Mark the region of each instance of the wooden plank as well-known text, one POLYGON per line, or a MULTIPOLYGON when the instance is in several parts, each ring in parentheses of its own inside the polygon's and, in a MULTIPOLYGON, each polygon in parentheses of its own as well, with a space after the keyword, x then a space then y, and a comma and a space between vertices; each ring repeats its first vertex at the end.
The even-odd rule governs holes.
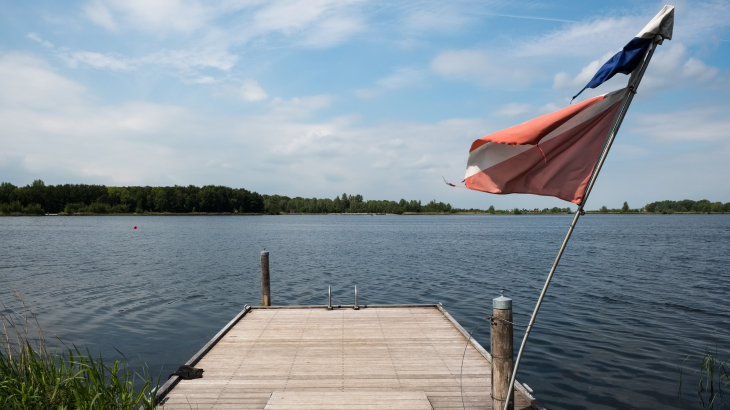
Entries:
MULTIPOLYGON (((433 304, 396 304, 392 305, 358 305, 358 308, 402 308, 425 307, 436 307, 439 305, 433 304)), ((300 305, 296 306, 252 306, 251 309, 312 309, 327 308, 327 305, 300 305)), ((335 309, 354 309, 354 305, 331 305, 335 309)))
POLYGON ((424 392, 362 392, 352 391, 340 392, 274 391, 264 410, 358 410, 381 409, 404 410, 432 410, 431 405, 424 392))

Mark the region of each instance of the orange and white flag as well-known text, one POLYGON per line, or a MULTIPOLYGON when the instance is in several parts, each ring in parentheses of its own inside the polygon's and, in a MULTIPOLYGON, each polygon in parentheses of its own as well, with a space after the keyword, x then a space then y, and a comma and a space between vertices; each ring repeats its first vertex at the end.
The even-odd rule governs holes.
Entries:
POLYGON ((521 124, 489 135, 475 141, 471 147, 467 164, 465 183, 469 189, 497 194, 522 193, 552 196, 578 204, 583 200, 588 183, 608 137, 612 124, 617 116, 622 102, 628 96, 628 88, 620 90, 584 101, 553 113, 542 116, 521 124))

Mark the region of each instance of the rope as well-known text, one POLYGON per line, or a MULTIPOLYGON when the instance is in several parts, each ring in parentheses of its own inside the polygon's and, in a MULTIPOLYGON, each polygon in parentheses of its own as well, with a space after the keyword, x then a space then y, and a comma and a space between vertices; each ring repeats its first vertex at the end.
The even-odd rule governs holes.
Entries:
POLYGON ((462 408, 465 409, 465 406, 463 392, 463 367, 465 356, 467 350, 473 334, 481 325, 488 320, 489 320, 492 325, 495 321, 499 321, 521 327, 528 327, 525 325, 520 325, 500 318, 496 318, 492 315, 490 315, 484 319, 476 326, 473 329, 469 334, 464 350, 462 357, 461 365, 460 370, 460 392, 462 404, 462 408))
POLYGON ((498 321, 511 324, 514 326, 523 327, 528 327, 528 325, 521 325, 508 321, 504 319, 498 318, 494 318, 493 315, 491 315, 487 318, 489 318, 491 323, 494 323, 494 321, 498 321))
POLYGON ((462 404, 462 408, 465 409, 464 399, 463 394, 463 382, 462 384, 463 376, 463 367, 465 355, 468 348, 469 343, 472 338, 472 335, 483 323, 492 318, 492 314, 480 322, 470 333, 466 343, 462 357, 460 372, 460 391, 462 404))

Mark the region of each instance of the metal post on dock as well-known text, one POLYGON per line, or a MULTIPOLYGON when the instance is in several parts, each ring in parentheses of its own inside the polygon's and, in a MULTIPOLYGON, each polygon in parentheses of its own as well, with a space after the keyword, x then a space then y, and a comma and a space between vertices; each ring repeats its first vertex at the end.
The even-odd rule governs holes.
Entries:
POLYGON ((353 309, 355 310, 359 310, 359 307, 357 297, 357 287, 355 284, 354 293, 354 305, 353 309))
POLYGON ((491 347, 492 361, 491 365, 492 385, 491 393, 493 409, 505 409, 514 410, 514 391, 510 390, 510 382, 513 370, 513 330, 512 307, 512 300, 504 296, 504 290, 500 297, 493 299, 493 311, 491 321, 491 347), (510 392, 509 400, 510 402, 508 407, 505 406, 505 400, 507 399, 508 391, 510 392))
POLYGON ((329 310, 333 310, 331 299, 331 286, 328 286, 328 305, 327 309, 329 310))
POLYGON ((261 260, 261 280, 262 302, 262 306, 271 306, 270 280, 269 259, 269 251, 265 250, 261 252, 260 262, 261 260))

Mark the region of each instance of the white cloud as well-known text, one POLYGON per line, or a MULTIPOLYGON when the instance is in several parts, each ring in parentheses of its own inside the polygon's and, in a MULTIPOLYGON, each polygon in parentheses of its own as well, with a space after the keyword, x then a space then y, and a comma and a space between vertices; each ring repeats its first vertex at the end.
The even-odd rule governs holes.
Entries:
POLYGON ((416 169, 430 169, 445 168, 449 167, 435 161, 433 157, 429 154, 425 154, 420 158, 413 162, 406 164, 406 167, 416 169))
POLYGON ((354 6, 362 0, 278 0, 266 2, 252 1, 227 1, 205 2, 193 0, 92 0, 84 6, 84 12, 91 21, 110 30, 118 30, 120 25, 116 21, 124 22, 123 26, 146 31, 183 33, 188 34, 201 30, 206 31, 212 29, 216 19, 228 14, 241 12, 235 32, 228 33, 229 40, 246 40, 275 33, 281 33, 288 37, 297 34, 296 40, 303 45, 317 47, 324 47, 337 44, 354 33, 363 29, 361 15, 354 6))
POLYGON ((69 66, 74 68, 84 65, 102 69, 119 70, 133 70, 145 65, 153 65, 167 67, 174 67, 185 83, 209 84, 215 82, 214 77, 199 74, 199 70, 212 68, 228 72, 236 63, 238 57, 229 53, 225 50, 213 48, 206 48, 171 50, 164 50, 138 58, 134 58, 114 53, 102 53, 87 51, 78 51, 70 52, 65 50, 58 53, 59 57, 66 62, 69 66))
POLYGON ((83 6, 83 10, 86 15, 92 22, 105 28, 111 31, 116 31, 118 27, 116 22, 111 13, 104 3, 100 0, 93 0, 83 6))
POLYGON ((293 98, 289 100, 284 100, 278 97, 274 98, 271 102, 271 110, 268 115, 272 117, 284 118, 302 118, 311 115, 314 111, 328 107, 332 102, 334 97, 330 95, 317 95, 298 98, 293 98))
POLYGON ((325 48, 335 46, 341 43, 354 34, 363 30, 364 25, 360 19, 356 18, 355 17, 335 17, 324 20, 317 24, 313 29, 308 31, 301 41, 303 45, 315 48, 325 48))
POLYGON ((395 70, 393 74, 380 79, 375 82, 380 87, 392 89, 422 84, 421 83, 426 79, 426 74, 420 69, 412 67, 400 67, 395 70))
MULTIPOLYGON (((666 48, 662 48, 657 51, 653 57, 640 87, 643 91, 694 84, 707 83, 717 78, 719 73, 719 68, 709 66, 700 60, 694 57, 688 57, 688 53, 685 46, 680 43, 675 43, 666 48)), ((664 46, 668 45, 665 41, 664 46)))
POLYGON ((502 117, 511 117, 527 113, 532 111, 533 107, 529 104, 519 103, 511 103, 503 106, 493 113, 495 116, 502 117))
POLYGON ((256 39, 281 36, 299 46, 319 48, 337 45, 356 33, 365 29, 364 15, 359 5, 364 0, 277 0, 264 2, 260 1, 212 1, 206 2, 194 0, 91 0, 82 9, 89 20, 111 31, 130 29, 156 32, 161 34, 178 33, 189 35, 200 32, 205 36, 220 30, 223 34, 215 41, 222 47, 226 48, 232 44, 244 44, 256 39), (218 22, 221 17, 234 18, 235 23, 223 25, 218 22), (227 25, 226 29, 219 28, 227 25))
POLYGON ((287 138, 272 147, 272 151, 275 155, 296 156, 300 157, 305 156, 320 156, 330 154, 336 154, 341 143, 341 138, 337 136, 334 132, 331 124, 323 124, 319 125, 314 125, 300 134, 287 138))
POLYGON ((355 90, 355 94, 359 97, 365 99, 370 99, 375 97, 379 95, 383 92, 383 90, 378 88, 366 88, 362 89, 357 89, 355 90))
POLYGON ((470 5, 472 10, 466 10, 460 6, 459 2, 437 2, 413 7, 406 11, 402 24, 404 29, 410 33, 418 33, 427 32, 432 33, 436 31, 448 32, 461 29, 477 20, 477 16, 472 12, 475 4, 470 5))
POLYGON ((230 70, 238 60, 237 56, 230 53, 225 48, 207 47, 195 47, 195 48, 172 50, 164 50, 133 60, 138 63, 176 67, 186 73, 192 72, 196 69, 209 68, 215 68, 224 71, 230 70))
POLYGON ((48 41, 44 40, 36 33, 30 33, 26 36, 30 39, 35 41, 48 48, 54 48, 53 44, 48 41))
POLYGON ((431 68, 440 75, 450 79, 473 81, 485 85, 506 84, 504 83, 526 85, 530 82, 532 75, 531 70, 517 66, 509 66, 503 59, 499 59, 486 51, 472 50, 449 50, 441 53, 435 57, 431 63, 431 68))
POLYGON ((358 3, 360 0, 346 0, 342 1, 334 0, 284 0, 270 2, 262 9, 256 12, 254 20, 258 28, 265 31, 280 31, 288 34, 292 34, 310 26, 313 22, 331 17, 342 16, 348 6, 358 3))
POLYGON ((209 76, 202 76, 200 77, 199 77, 188 80, 189 83, 196 84, 212 84, 216 82, 216 78, 209 76))
POLYGON ((426 81, 427 75, 423 70, 415 67, 400 67, 395 69, 393 73, 385 77, 378 79, 375 83, 376 87, 371 88, 359 89, 354 92, 359 96, 366 99, 375 97, 379 95, 384 91, 388 89, 393 89, 421 85, 426 81))
POLYGON ((208 8, 204 7, 197 1, 167 0, 93 0, 84 6, 84 10, 88 18, 96 24, 113 31, 118 29, 118 25, 112 13, 116 14, 129 25, 144 30, 167 30, 181 32, 190 32, 204 25, 211 16, 208 8))
POLYGON ((9 109, 31 108, 36 109, 45 109, 51 107, 64 107, 69 108, 80 105, 86 92, 86 88, 55 73, 47 63, 31 55, 22 53, 9 53, 0 56, 0 105, 9 109))
POLYGON ((678 0, 673 3, 675 6, 678 18, 675 20, 674 39, 691 45, 704 43, 713 36, 723 32, 730 24, 730 22, 727 17, 730 13, 730 3, 721 0, 707 1, 696 1, 678 0))
POLYGON ((589 21, 570 25, 539 37, 526 39, 521 43, 514 53, 519 56, 535 57, 540 56, 587 56, 596 55, 596 50, 600 50, 604 53, 608 50, 612 50, 613 55, 630 40, 651 18, 646 16, 630 16, 632 17, 593 19, 589 21))
POLYGON ((612 160, 617 158, 625 160, 630 159, 642 158, 651 156, 652 152, 648 148, 637 145, 628 144, 614 143, 611 149, 611 156, 612 160))
POLYGON ((114 70, 128 70, 133 69, 133 66, 122 57, 110 54, 105 54, 93 52, 81 51, 63 55, 62 57, 70 67, 77 67, 79 63, 85 64, 95 68, 104 68, 114 70))
POLYGON ((658 141, 673 142, 685 142, 711 141, 730 143, 730 118, 726 115, 730 111, 730 106, 723 105, 689 109, 681 111, 652 114, 638 114, 635 124, 631 129, 632 132, 645 135, 658 141))
MULTIPOLYGON (((617 52, 639 32, 662 7, 652 4, 640 8, 638 13, 616 17, 598 17, 585 21, 567 25, 545 34, 516 41, 515 56, 541 57, 572 57, 597 56, 596 52, 617 52)), ((679 41, 689 45, 705 44, 711 38, 730 26, 730 20, 726 19, 730 12, 730 3, 723 1, 704 1, 688 2, 681 0, 675 4, 677 16, 675 23, 673 41, 679 41)))
POLYGON ((246 79, 248 80, 244 80, 243 84, 240 89, 240 93, 241 97, 244 101, 254 102, 264 100, 269 97, 264 90, 260 87, 256 81, 251 79, 246 79))

